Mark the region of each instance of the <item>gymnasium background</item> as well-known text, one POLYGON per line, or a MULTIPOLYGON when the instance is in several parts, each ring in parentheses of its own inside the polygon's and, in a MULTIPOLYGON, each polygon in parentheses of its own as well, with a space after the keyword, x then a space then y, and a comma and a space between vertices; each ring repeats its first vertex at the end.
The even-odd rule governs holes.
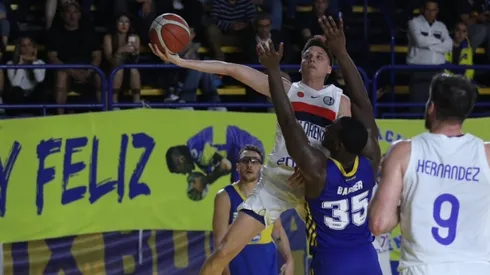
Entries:
MULTIPOLYGON (((204 258, 212 252, 211 222, 214 193, 230 182, 227 175, 210 186, 207 196, 198 202, 187 198, 186 175, 170 174, 166 166, 165 153, 169 147, 186 143, 188 139, 206 127, 213 128, 212 144, 217 145, 231 142, 225 131, 230 126, 236 126, 261 140, 266 150, 272 149, 276 120, 274 114, 228 113, 191 111, 138 109, 134 110, 0 121, 0 242, 4 243, 4 274, 135 274, 190 275, 197 274, 204 258)), ((289 211, 282 216, 284 226, 289 236, 296 266, 296 275, 305 274, 307 266, 304 225, 294 211, 289 211)), ((385 151, 392 141, 413 136, 424 131, 422 120, 378 120, 381 146, 385 151)), ((486 119, 470 119, 465 126, 466 130, 489 140, 490 134, 483 130, 490 121, 486 119)), ((392 234, 391 249, 394 271, 399 257, 400 237, 397 231, 392 234)))

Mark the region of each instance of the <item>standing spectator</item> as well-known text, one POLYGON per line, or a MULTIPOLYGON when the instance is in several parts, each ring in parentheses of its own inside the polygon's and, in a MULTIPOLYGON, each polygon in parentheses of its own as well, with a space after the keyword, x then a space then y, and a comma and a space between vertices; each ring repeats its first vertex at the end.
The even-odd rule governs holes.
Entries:
MULTIPOLYGON (((45 75, 45 69, 8 69, 7 74, 11 87, 5 96, 5 102, 8 104, 39 104, 42 100, 44 92, 40 84, 44 81, 45 75)), ((7 62, 8 65, 24 65, 35 64, 33 65, 45 64, 43 60, 38 59, 37 52, 37 47, 29 37, 21 37, 16 44, 15 51, 13 55, 13 60, 7 62)), ((17 110, 8 111, 9 114, 27 112, 23 110, 17 110)), ((34 109, 30 109, 31 112, 34 109)))
MULTIPOLYGON (((94 66, 100 66, 101 58, 101 53, 98 39, 94 29, 86 25, 80 25, 81 13, 79 4, 75 1, 68 1, 63 7, 62 12, 63 26, 51 27, 47 44, 48 59, 50 64, 90 64, 94 66)), ((100 103, 101 83, 101 78, 97 73, 90 69, 69 69, 56 71, 55 94, 56 103, 61 104, 66 104, 69 87, 86 95, 94 90, 98 100, 100 103)), ((64 113, 64 109, 59 107, 58 112, 60 114, 64 113)))
POLYGON ((211 50, 217 60, 224 60, 224 54, 221 50, 221 45, 240 46, 245 41, 253 36, 253 21, 255 18, 256 12, 256 8, 250 0, 213 0, 211 12, 211 18, 214 24, 209 24, 207 28, 207 39, 211 50))
MULTIPOLYGON (((452 51, 449 51, 446 55, 446 61, 448 64, 461 65, 473 65, 473 52, 467 36, 468 33, 467 26, 464 22, 460 22, 455 25, 453 39, 453 46, 452 51)), ((468 79, 472 80, 474 76, 474 69, 468 69, 466 70, 450 70, 451 72, 464 75, 468 79)))
MULTIPOLYGON (((185 79, 182 87, 182 91, 180 99, 183 100, 180 102, 188 102, 188 103, 197 101, 197 89, 201 83, 201 89, 203 93, 207 98, 207 102, 214 102, 218 103, 220 100, 215 83, 213 74, 204 73, 194 70, 189 70, 189 69, 185 71, 186 73, 185 79)), ((198 60, 199 58, 198 50, 201 44, 190 41, 191 42, 187 47, 181 54, 182 58, 189 59, 198 60)), ((214 108, 209 108, 210 110, 221 111, 226 111, 226 108, 222 107, 212 107, 214 108)), ((191 39, 194 39, 195 36, 194 29, 191 28, 191 39)))
POLYGON ((477 48, 484 45, 487 54, 490 58, 490 21, 489 17, 490 15, 486 1, 470 0, 457 0, 457 8, 461 21, 465 23, 468 27, 468 37, 473 51, 476 51, 477 48))
MULTIPOLYGON (((124 13, 116 18, 112 33, 104 35, 104 55, 111 67, 111 71, 120 65, 125 64, 134 64, 138 61, 140 46, 140 37, 134 32, 132 23, 129 14, 124 13)), ((133 102, 140 102, 141 81, 140 74, 137 69, 129 69, 127 70, 118 70, 115 75, 114 80, 112 84, 114 89, 113 100, 115 103, 119 102, 119 96, 121 92, 121 88, 123 84, 123 80, 129 78, 133 102)))
MULTIPOLYGON (((437 0, 426 0, 421 10, 421 14, 408 22, 408 48, 407 63, 418 65, 440 65, 445 63, 445 55, 452 50, 452 40, 444 23, 436 20, 438 12, 438 4, 437 0)), ((412 73, 410 81, 410 99, 412 103, 423 103, 427 101, 428 97, 430 83, 434 75, 440 72, 433 70, 421 71, 417 70, 412 73)), ((413 112, 423 111, 423 108, 413 108, 413 112)))

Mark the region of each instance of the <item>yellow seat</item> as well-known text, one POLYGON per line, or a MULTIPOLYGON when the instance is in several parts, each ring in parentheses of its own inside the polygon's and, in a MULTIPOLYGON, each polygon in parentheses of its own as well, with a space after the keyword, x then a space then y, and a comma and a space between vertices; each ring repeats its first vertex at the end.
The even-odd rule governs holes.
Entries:
MULTIPOLYGON (((388 53, 391 52, 391 45, 387 44, 372 44, 374 45, 370 45, 370 52, 384 53, 388 53)), ((407 53, 408 51, 408 46, 406 45, 396 45, 395 48, 395 53, 407 53)), ((485 54, 485 48, 477 48, 476 53, 477 54, 485 54)))

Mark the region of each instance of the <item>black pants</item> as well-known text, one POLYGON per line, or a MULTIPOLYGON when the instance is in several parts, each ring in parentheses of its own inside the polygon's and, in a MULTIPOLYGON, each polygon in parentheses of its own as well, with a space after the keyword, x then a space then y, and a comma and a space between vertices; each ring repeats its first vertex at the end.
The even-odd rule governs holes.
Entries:
MULTIPOLYGON (((416 71, 411 74, 409 87, 410 99, 410 103, 426 103, 429 97, 429 89, 432 78, 437 74, 441 72, 436 70, 432 70, 430 71, 416 71)), ((411 107, 410 109, 412 113, 424 113, 424 107, 411 107)))
MULTIPOLYGON (((4 103, 13 105, 22 104, 40 104, 44 102, 44 92, 41 86, 37 86, 33 91, 27 92, 23 90, 19 87, 13 87, 8 91, 5 92, 3 97, 4 99, 4 103)), ((14 116, 22 114, 41 115, 43 110, 30 108, 28 109, 7 109, 6 111, 8 116, 14 116)))

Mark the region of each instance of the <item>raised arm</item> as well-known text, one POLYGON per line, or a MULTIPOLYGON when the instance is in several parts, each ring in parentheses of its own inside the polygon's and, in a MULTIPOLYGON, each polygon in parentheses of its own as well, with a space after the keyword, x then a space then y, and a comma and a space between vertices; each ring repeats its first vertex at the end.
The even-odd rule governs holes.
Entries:
MULTIPOLYGON (((152 52, 163 60, 174 64, 181 67, 206 73, 229 76, 248 86, 263 95, 270 96, 268 80, 267 75, 255 69, 244 65, 214 60, 194 60, 182 59, 176 55, 170 55, 165 53, 161 53, 156 46, 149 44, 149 46, 152 52)), ((285 91, 288 91, 291 85, 289 81, 283 78, 282 82, 285 91)))
POLYGON ((350 97, 350 101, 352 116, 360 121, 368 131, 369 137, 367 144, 362 153, 366 157, 371 159, 373 168, 377 170, 381 157, 381 152, 378 141, 379 133, 375 120, 371 103, 363 80, 356 66, 350 57, 347 51, 342 19, 339 20, 339 25, 337 25, 332 17, 323 17, 319 19, 320 25, 324 32, 327 41, 326 42, 328 47, 336 58, 345 79, 347 93, 350 97))
POLYGON ((284 137, 287 149, 289 154, 301 171, 305 181, 305 193, 306 197, 311 198, 316 197, 319 190, 323 189, 326 172, 325 168, 326 162, 326 157, 322 152, 310 145, 309 141, 302 127, 297 121, 293 110, 289 100, 284 90, 281 79, 279 63, 282 55, 282 42, 277 53, 272 42, 270 42, 268 47, 259 45, 257 49, 259 54, 259 58, 261 62, 268 71, 268 78, 272 102, 274 106, 277 119, 284 137))
POLYGON ((410 158, 411 145, 410 141, 399 141, 390 148, 384 159, 382 164, 380 182, 377 190, 369 206, 369 226, 373 234, 377 236, 391 231, 399 222, 399 207, 403 185, 403 177, 410 158))

